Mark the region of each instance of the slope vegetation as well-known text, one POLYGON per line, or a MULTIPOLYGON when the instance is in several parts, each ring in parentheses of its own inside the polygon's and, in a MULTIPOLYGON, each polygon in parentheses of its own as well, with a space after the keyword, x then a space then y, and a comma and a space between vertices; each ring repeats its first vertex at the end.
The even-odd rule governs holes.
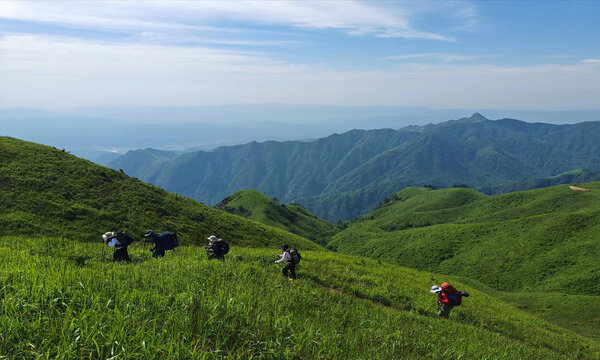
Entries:
POLYGON ((334 225, 324 220, 318 218, 307 210, 296 204, 286 205, 279 203, 276 199, 272 199, 255 190, 241 190, 227 197, 214 207, 218 209, 254 220, 267 225, 278 227, 290 232, 324 245, 328 242, 329 238, 337 231, 334 225))
POLYGON ((428 358, 509 359, 596 359, 600 357, 600 347, 597 343, 538 319, 458 281, 457 286, 472 293, 464 305, 454 310, 449 321, 435 316, 434 298, 427 290, 431 285, 447 278, 361 258, 321 251, 306 251, 299 269, 299 280, 292 282, 282 279, 271 250, 234 247, 227 262, 207 261, 198 247, 184 246, 176 249, 174 255, 161 259, 151 259, 138 244, 131 246, 133 263, 117 264, 106 261, 101 244, 53 239, 13 238, 0 239, 0 278, 3 284, 0 307, 0 353, 7 358, 232 359, 420 359, 428 358))
POLYGON ((109 230, 126 230, 138 239, 146 229, 162 230, 166 228, 178 232, 183 243, 204 243, 210 234, 216 234, 235 244, 250 246, 279 246, 283 240, 299 248, 310 249, 319 247, 308 240, 279 229, 267 226, 226 213, 144 183, 118 172, 94 164, 53 148, 6 137, 0 137, 0 235, 10 235, 14 234, 63 237, 82 240, 97 241, 102 233, 109 230))
POLYGON ((587 192, 573 191, 565 185, 488 197, 471 189, 454 189, 434 190, 418 188, 407 188, 387 200, 376 210, 350 224, 345 230, 335 235, 329 245, 342 252, 364 255, 419 269, 469 277, 502 290, 515 291, 554 291, 571 294, 600 295, 600 265, 597 260, 600 254, 600 183, 587 183, 580 186, 593 190, 587 192))
POLYGON ((600 170, 600 121, 568 125, 533 124, 510 119, 490 121, 478 113, 471 117, 423 127, 409 127, 398 130, 354 130, 309 142, 298 141, 253 143, 238 146, 222 147, 209 152, 186 153, 167 161, 153 161, 142 167, 139 154, 131 153, 120 159, 116 168, 122 168, 125 172, 166 189, 212 205, 240 189, 256 189, 270 197, 275 197, 286 203, 297 202, 317 215, 330 221, 344 220, 365 214, 385 198, 405 187, 429 184, 439 187, 450 187, 456 184, 467 184, 476 188, 505 184, 532 178, 546 178, 577 169, 588 169, 592 172, 600 170))

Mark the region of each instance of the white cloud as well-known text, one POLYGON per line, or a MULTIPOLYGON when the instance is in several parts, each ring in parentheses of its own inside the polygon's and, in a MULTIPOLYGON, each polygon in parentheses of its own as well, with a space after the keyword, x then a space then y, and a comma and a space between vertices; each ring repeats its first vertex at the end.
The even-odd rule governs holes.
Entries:
POLYGON ((582 63, 592 64, 596 64, 600 63, 600 59, 585 59, 581 61, 583 62, 582 63))
POLYGON ((581 62, 568 65, 556 64, 521 67, 506 67, 487 65, 438 65, 400 64, 391 71, 341 71, 330 68, 276 61, 259 52, 227 51, 201 47, 185 47, 97 42, 51 37, 9 35, 0 39, 0 107, 37 107, 56 108, 86 105, 120 104, 125 105, 204 105, 230 103, 303 103, 353 105, 361 104, 382 105, 481 108, 501 108, 574 109, 597 108, 600 95, 600 67, 595 61, 581 62))
POLYGON ((388 56, 377 59, 380 60, 404 60, 419 59, 426 60, 428 59, 441 61, 446 62, 465 61, 478 59, 485 58, 489 58, 489 55, 467 55, 444 53, 418 53, 416 54, 412 54, 398 55, 388 56))
POLYGON ((352 35, 372 35, 382 37, 418 38, 437 40, 452 40, 444 35, 414 29, 410 24, 410 15, 401 8, 409 5, 400 2, 398 6, 383 6, 379 3, 355 1, 205 1, 105 1, 3 1, 0 10, 0 17, 81 27, 114 30, 145 31, 156 30, 221 32, 237 30, 208 25, 212 22, 226 20, 246 23, 279 25, 310 29, 337 29, 352 35))

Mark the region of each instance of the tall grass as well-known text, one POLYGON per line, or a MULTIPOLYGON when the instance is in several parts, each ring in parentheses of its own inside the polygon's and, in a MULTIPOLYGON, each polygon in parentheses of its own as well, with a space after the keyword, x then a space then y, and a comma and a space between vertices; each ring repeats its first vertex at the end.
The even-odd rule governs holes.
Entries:
POLYGON ((0 238, 0 356, 12 359, 108 359, 424 359, 432 357, 482 359, 578 358, 591 359, 600 357, 598 344, 535 318, 465 285, 457 285, 474 293, 463 306, 454 310, 449 321, 435 317, 434 298, 427 291, 428 287, 443 280, 438 276, 360 258, 319 251, 304 251, 298 281, 288 281, 281 276, 280 267, 274 263, 276 249, 233 248, 226 262, 208 261, 202 248, 182 246, 161 259, 151 259, 148 251, 136 243, 130 249, 133 263, 123 264, 110 262, 111 254, 100 244, 74 242, 70 240, 13 238, 0 238))

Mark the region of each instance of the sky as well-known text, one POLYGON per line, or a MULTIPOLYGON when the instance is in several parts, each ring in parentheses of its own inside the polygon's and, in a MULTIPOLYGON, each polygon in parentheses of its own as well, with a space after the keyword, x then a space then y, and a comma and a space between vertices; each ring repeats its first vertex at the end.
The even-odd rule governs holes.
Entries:
POLYGON ((543 110, 600 109, 600 1, 297 1, 23 1, 0 0, 0 108, 64 109, 82 106, 118 105, 153 106, 183 106, 280 103, 285 104, 372 105, 450 108, 536 109, 543 110))

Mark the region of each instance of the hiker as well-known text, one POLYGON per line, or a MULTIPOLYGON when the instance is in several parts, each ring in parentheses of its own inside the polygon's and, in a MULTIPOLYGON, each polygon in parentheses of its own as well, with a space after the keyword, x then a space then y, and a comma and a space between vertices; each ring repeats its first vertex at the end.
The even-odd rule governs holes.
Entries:
POLYGON ((144 235, 145 238, 145 242, 154 242, 154 247, 150 250, 153 254, 152 256, 155 258, 164 257, 166 250, 171 250, 178 246, 178 242, 176 233, 165 232, 161 233, 157 233, 152 230, 148 230, 144 235))
POLYGON ((453 286, 447 282, 443 282, 439 287, 435 285, 431 287, 430 292, 438 294, 437 302, 439 306, 438 315, 439 317, 448 318, 449 314, 453 307, 462 305, 462 297, 470 297, 468 292, 459 291, 453 286))
POLYGON ((130 260, 127 247, 133 242, 133 238, 123 232, 110 232, 106 232, 106 233, 102 235, 103 242, 109 246, 115 248, 113 256, 113 261, 124 261, 129 262, 130 260))
POLYGON ((214 235, 212 235, 207 238, 209 241, 209 245, 205 247, 209 260, 218 259, 216 260, 224 261, 224 256, 229 252, 230 248, 227 242, 220 238, 218 238, 214 235))
POLYGON ((299 252, 295 249, 290 249, 286 243, 281 246, 282 254, 277 255, 281 258, 274 263, 279 263, 286 262, 286 265, 283 267, 282 272, 284 277, 288 277, 289 279, 296 279, 295 267, 300 261, 301 257, 299 252), (288 270, 290 275, 288 276, 288 270))

